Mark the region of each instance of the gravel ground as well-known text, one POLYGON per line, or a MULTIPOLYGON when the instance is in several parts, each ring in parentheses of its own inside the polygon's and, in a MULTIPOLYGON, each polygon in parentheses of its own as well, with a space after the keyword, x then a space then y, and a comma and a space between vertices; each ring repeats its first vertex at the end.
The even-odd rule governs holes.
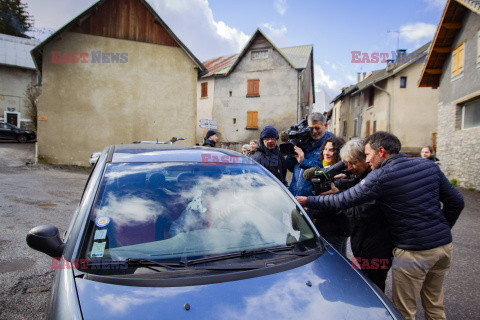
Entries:
POLYGON ((32 167, 0 167, 0 224, 1 228, 0 241, 0 319, 30 319, 45 318, 46 307, 53 278, 50 258, 44 254, 30 249, 25 242, 25 237, 30 229, 36 226, 49 224, 57 226, 62 234, 68 227, 71 218, 79 201, 90 170, 84 170, 69 168, 60 168, 41 165, 32 167))

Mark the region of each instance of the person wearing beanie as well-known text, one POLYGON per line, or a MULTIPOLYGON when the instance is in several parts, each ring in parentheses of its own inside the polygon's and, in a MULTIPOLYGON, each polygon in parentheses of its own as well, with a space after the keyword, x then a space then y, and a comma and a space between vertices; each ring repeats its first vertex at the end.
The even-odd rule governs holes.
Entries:
POLYGON ((215 131, 213 130, 208 130, 204 140, 203 146, 211 147, 215 147, 217 140, 218 142, 218 137, 215 131))
POLYGON ((286 165, 285 160, 281 154, 277 143, 279 136, 278 131, 272 126, 268 125, 263 128, 261 132, 259 144, 255 153, 251 158, 256 161, 271 172, 275 177, 287 186, 286 178, 287 169, 286 165))

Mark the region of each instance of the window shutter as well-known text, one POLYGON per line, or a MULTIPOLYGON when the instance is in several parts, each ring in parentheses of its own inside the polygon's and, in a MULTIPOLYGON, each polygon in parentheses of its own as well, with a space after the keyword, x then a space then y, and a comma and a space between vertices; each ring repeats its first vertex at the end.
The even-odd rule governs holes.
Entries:
POLYGON ((247 97, 256 97, 260 96, 259 91, 259 84, 260 80, 258 79, 248 79, 247 82, 247 97))
POLYGON ((201 97, 203 98, 208 97, 208 82, 205 82, 201 83, 201 97))
POLYGON ((370 134, 370 120, 366 122, 366 136, 369 136, 370 134))
POLYGON ((246 128, 249 129, 258 129, 258 123, 257 125, 258 116, 258 111, 247 111, 247 124, 246 128))
POLYGON ((463 65, 464 43, 463 43, 453 50, 453 65, 452 76, 455 76, 463 72, 463 65))

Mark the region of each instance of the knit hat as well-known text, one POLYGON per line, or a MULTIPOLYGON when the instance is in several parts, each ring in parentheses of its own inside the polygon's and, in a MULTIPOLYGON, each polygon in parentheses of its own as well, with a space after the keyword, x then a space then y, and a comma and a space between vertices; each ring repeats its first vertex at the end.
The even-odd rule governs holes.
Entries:
POLYGON ((267 125, 262 129, 260 137, 262 138, 260 139, 269 138, 273 138, 278 139, 279 137, 278 131, 273 126, 269 125, 267 125))
POLYGON ((245 144, 241 147, 244 148, 249 151, 250 151, 250 145, 249 144, 245 144))
POLYGON ((208 130, 206 135, 205 139, 210 139, 208 138, 212 136, 217 134, 216 133, 214 130, 208 130))

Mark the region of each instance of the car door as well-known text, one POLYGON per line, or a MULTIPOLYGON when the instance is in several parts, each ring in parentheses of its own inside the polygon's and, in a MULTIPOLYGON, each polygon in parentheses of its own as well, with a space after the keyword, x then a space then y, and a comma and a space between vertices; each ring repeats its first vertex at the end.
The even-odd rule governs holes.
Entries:
POLYGON ((5 123, 0 123, 0 139, 4 139, 9 140, 15 139, 15 133, 12 127, 5 123))

